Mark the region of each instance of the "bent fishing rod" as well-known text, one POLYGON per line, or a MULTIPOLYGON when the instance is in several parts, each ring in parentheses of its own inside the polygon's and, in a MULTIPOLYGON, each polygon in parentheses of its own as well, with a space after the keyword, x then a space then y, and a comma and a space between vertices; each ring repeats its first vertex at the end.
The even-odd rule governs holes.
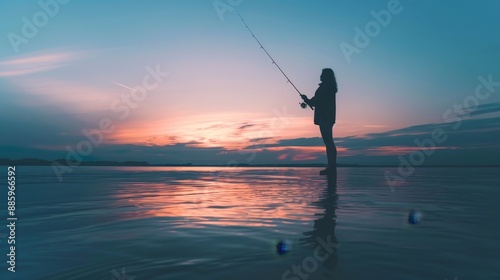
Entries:
MULTIPOLYGON (((271 60, 272 62, 279 70, 284 76, 287 80, 287 84, 289 82, 301 97, 302 95, 295 85, 292 82, 280 67, 276 62, 271 56, 258 39, 251 30, 238 11, 236 11, 238 15, 244 24, 247 29, 248 29, 252 36, 257 42, 263 50, 271 60)), ((301 102, 299 103, 302 108, 306 108, 308 106, 313 110, 312 106, 305 103, 305 102, 301 102)))

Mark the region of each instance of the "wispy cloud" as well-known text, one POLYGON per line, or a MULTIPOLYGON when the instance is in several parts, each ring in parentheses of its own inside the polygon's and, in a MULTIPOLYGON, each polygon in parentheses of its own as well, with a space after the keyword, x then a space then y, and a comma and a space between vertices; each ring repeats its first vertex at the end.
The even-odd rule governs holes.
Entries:
POLYGON ((475 116, 488 114, 493 113, 499 113, 500 111, 500 102, 495 102, 497 103, 490 103, 479 106, 477 109, 469 113, 471 116, 475 116))
POLYGON ((40 51, 18 56, 9 57, 0 62, 0 77, 22 76, 37 73, 50 71, 67 65, 71 61, 83 57, 83 52, 76 52, 52 50, 46 50, 44 51, 40 51))
POLYGON ((240 130, 254 126, 256 124, 243 124, 245 125, 241 125, 238 129, 240 129, 240 130))
POLYGON ((8 57, 0 62, 0 78, 3 78, 11 86, 7 94, 21 94, 26 96, 21 102, 23 106, 31 108, 36 108, 42 105, 56 106, 61 111, 70 112, 76 114, 89 114, 93 112, 109 110, 109 98, 115 93, 97 83, 88 82, 84 76, 72 76, 67 74, 78 68, 82 59, 88 57, 91 51, 77 51, 65 49, 46 49, 48 50, 39 51, 17 56, 8 57))
POLYGON ((385 128, 388 126, 384 125, 380 125, 370 124, 366 124, 368 125, 363 125, 363 127, 368 128, 385 128))

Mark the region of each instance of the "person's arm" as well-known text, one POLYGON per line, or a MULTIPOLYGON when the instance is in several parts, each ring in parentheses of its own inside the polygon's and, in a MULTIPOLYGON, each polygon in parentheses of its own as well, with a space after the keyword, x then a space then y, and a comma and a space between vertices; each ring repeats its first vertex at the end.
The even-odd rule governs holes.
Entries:
POLYGON ((315 95, 314 97, 313 97, 306 102, 308 104, 312 106, 313 107, 315 107, 317 104, 317 99, 315 95))
POLYGON ((300 94, 302 95, 301 96, 304 102, 310 106, 313 107, 316 105, 316 101, 315 97, 314 97, 310 99, 305 95, 300 94))
POLYGON ((301 96, 305 103, 313 107, 315 107, 317 104, 318 100, 317 95, 317 91, 315 95, 315 96, 310 99, 305 95, 301 95, 301 96))

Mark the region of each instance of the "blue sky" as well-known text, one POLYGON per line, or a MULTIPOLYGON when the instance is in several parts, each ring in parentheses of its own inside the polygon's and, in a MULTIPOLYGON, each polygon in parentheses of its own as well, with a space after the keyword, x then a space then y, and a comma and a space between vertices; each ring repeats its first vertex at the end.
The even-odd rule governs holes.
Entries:
MULTIPOLYGON (((158 163, 164 162, 223 163, 240 156, 242 152, 255 154, 254 163, 309 162, 324 162, 322 143, 303 139, 318 139, 319 132, 312 122, 312 111, 299 109, 299 96, 269 60, 249 34, 232 8, 238 9, 259 39, 299 89, 306 95, 313 96, 322 68, 333 67, 339 84, 337 120, 333 134, 338 139, 340 161, 361 163, 396 162, 397 156, 413 152, 414 142, 387 136, 396 130, 416 138, 413 127, 423 128, 421 136, 443 123, 446 110, 474 95, 480 76, 500 82, 500 40, 496 18, 500 5, 498 1, 279 1, 108 1, 72 1, 66 3, 50 1, 3 1, 0 5, 0 90, 0 123, 6 132, 0 141, 0 156, 13 158, 36 157, 51 159, 65 157, 68 146, 73 147, 86 139, 81 130, 96 129, 103 118, 111 119, 115 127, 85 159, 142 160, 158 163), (360 52, 347 59, 340 46, 343 42, 355 46, 356 26, 362 30, 374 20, 372 11, 379 13, 393 4, 399 9, 360 52), (130 88, 142 85, 149 69, 159 69, 166 74, 125 117, 111 109, 113 103, 130 93, 130 88), (41 3, 50 3, 54 14, 28 39, 23 34, 24 18, 33 24, 35 15, 46 13, 41 3), (237 3, 220 16, 213 3, 237 3), (12 44, 12 36, 22 36, 26 43, 12 44), (373 135, 380 140, 374 148, 373 135), (357 139, 356 144, 341 139, 357 139)), ((463 155, 467 162, 476 163, 481 158, 470 152, 471 147, 487 147, 486 154, 496 153, 500 138, 482 125, 494 126, 497 111, 470 116, 478 125, 450 138, 427 162, 453 162, 463 155), (486 130, 492 137, 479 141, 466 135, 482 135, 486 130)), ((498 108, 500 87, 472 109, 498 108)))

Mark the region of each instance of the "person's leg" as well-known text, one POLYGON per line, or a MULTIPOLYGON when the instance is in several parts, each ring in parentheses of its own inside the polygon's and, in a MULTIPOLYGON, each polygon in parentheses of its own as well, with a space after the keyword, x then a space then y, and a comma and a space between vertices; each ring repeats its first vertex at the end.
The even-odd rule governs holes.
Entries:
POLYGON ((331 135, 330 150, 330 157, 332 160, 332 165, 335 169, 337 166, 337 161, 336 163, 337 155, 337 151, 336 146, 333 140, 333 128, 334 124, 333 123, 330 127, 330 130, 329 135, 331 135))
POLYGON ((332 125, 328 124, 322 124, 321 126, 320 124, 320 129, 321 135, 325 145, 328 162, 328 167, 336 168, 336 160, 337 152, 336 147, 333 140, 333 123, 332 125))

